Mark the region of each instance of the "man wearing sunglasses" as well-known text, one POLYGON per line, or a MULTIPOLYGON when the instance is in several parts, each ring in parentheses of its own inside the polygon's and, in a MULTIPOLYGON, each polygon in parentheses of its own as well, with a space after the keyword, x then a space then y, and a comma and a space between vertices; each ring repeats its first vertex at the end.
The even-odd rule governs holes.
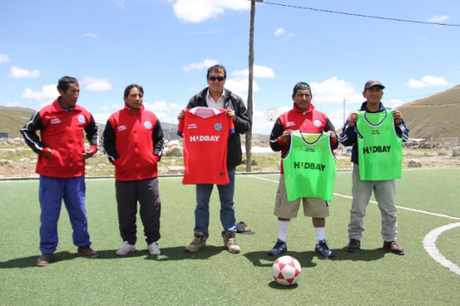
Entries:
MULTIPOLYGON (((223 238, 225 248, 232 253, 239 253, 242 249, 236 244, 235 237, 235 233, 237 232, 236 219, 233 199, 234 193, 235 171, 237 166, 242 163, 242 156, 240 135, 249 131, 251 127, 251 121, 247 113, 247 110, 241 98, 224 87, 226 78, 226 69, 221 65, 216 65, 209 68, 207 72, 207 82, 209 86, 191 98, 186 108, 189 109, 199 106, 217 109, 225 109, 227 116, 232 118, 235 131, 228 139, 227 167, 228 173, 229 183, 224 185, 217 185, 221 205, 220 214, 220 218, 223 228, 221 234, 223 238)), ((209 203, 214 184, 196 184, 196 196, 197 202, 195 214, 194 240, 184 250, 188 252, 195 252, 206 246, 206 241, 209 235, 208 227, 209 223, 209 203)), ((184 110, 178 116, 179 121, 184 119, 184 110)))

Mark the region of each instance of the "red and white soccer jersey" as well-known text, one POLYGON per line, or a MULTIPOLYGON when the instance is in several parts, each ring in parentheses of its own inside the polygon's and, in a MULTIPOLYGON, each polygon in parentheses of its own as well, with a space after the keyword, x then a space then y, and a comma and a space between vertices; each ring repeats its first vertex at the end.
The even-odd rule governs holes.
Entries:
POLYGON ((229 183, 227 165, 228 138, 234 131, 234 127, 232 118, 227 116, 225 109, 216 109, 205 107, 197 107, 190 109, 185 109, 185 118, 179 121, 178 134, 183 137, 184 157, 185 171, 182 184, 215 184, 224 185, 229 183))

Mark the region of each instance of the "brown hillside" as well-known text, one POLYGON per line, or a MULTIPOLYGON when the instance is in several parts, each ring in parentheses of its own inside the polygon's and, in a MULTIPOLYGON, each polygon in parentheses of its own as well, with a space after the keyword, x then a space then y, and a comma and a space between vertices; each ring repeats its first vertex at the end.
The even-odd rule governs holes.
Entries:
POLYGON ((429 142, 432 137, 435 142, 441 142, 443 137, 456 137, 460 138, 460 84, 454 87, 445 91, 426 98, 417 100, 398 107, 403 114, 405 122, 410 130, 410 138, 424 138, 429 142))
POLYGON ((21 136, 20 129, 24 126, 34 113, 35 111, 31 109, 27 108, 15 107, 8 107, 0 106, 0 133, 8 133, 9 137, 16 137, 21 136))

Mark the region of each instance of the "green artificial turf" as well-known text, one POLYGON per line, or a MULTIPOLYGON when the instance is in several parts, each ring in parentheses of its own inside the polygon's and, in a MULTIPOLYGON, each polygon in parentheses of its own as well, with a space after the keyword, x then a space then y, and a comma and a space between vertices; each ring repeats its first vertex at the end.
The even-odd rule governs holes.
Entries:
MULTIPOLYGON (((441 265, 430 256, 423 246, 424 237, 436 228, 460 221, 458 181, 460 168, 440 169, 404 170, 403 179, 398 181, 397 202, 400 206, 454 216, 450 218, 399 208, 398 213, 398 243, 406 249, 406 255, 400 256, 383 252, 380 231, 380 212, 374 203, 369 204, 361 250, 356 253, 346 253, 343 248, 348 242, 347 228, 351 201, 351 171, 338 172, 334 198, 330 206, 330 215, 326 224, 326 236, 329 246, 337 256, 332 259, 323 259, 314 252, 315 234, 310 218, 304 217, 301 210, 297 218, 292 220, 287 236, 288 254, 297 258, 302 267, 302 275, 296 286, 284 287, 274 282, 271 273, 271 266, 276 258, 266 255, 277 239, 277 223, 273 210, 279 174, 237 175, 235 199, 237 221, 246 221, 256 235, 237 235, 237 241, 242 250, 241 254, 231 254, 223 249, 217 188, 213 193, 211 201, 211 217, 208 247, 192 254, 183 251, 193 238, 195 187, 182 185, 180 177, 160 177, 160 192, 162 201, 161 238, 158 242, 162 253, 157 257, 148 255, 141 222, 138 217, 138 250, 123 257, 116 256, 115 251, 123 244, 118 232, 114 179, 87 179, 87 210, 92 246, 101 256, 96 259, 86 259, 77 255, 71 237, 71 230, 66 209, 62 210, 59 226, 59 245, 53 262, 47 267, 36 267, 35 262, 39 254, 39 226, 38 181, 0 181, 0 305, 77 305, 90 303, 96 305, 292 305, 455 305, 460 299, 460 276, 441 265)), ((440 234, 437 244, 441 253, 456 265, 460 264, 458 253, 460 226, 440 234)))

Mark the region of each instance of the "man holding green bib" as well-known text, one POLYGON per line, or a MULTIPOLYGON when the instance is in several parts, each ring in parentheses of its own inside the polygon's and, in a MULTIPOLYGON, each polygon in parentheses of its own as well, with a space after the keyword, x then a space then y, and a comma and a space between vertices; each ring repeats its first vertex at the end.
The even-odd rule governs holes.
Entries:
POLYGON ((278 217, 278 237, 276 245, 267 253, 272 256, 277 256, 287 251, 286 236, 292 218, 296 218, 302 204, 304 215, 312 218, 316 239, 315 252, 326 258, 335 256, 326 243, 325 220, 329 215, 329 202, 332 198, 332 191, 334 186, 336 162, 333 150, 337 148, 338 142, 334 126, 327 115, 317 110, 311 102, 313 97, 309 83, 299 82, 294 86, 292 95, 293 105, 292 109, 280 115, 277 119, 270 135, 270 145, 273 151, 280 152, 283 160, 280 166, 280 179, 276 197, 274 214, 278 217), (317 179, 312 179, 313 175, 317 179))
POLYGON ((406 126, 399 110, 386 107, 381 103, 384 86, 377 80, 368 80, 364 87, 363 95, 366 100, 358 111, 351 112, 340 136, 340 142, 345 146, 353 146, 351 160, 354 164, 352 178, 353 182, 352 193, 353 197, 350 215, 350 222, 348 226, 349 242, 345 249, 349 252, 355 252, 360 249, 362 236, 364 229, 363 221, 370 198, 373 191, 382 217, 382 228, 381 233, 384 241, 383 249, 399 255, 404 255, 404 249, 396 243, 397 231, 397 221, 395 199, 396 188, 395 179, 401 178, 402 164, 402 142, 407 140, 409 131, 406 126))

